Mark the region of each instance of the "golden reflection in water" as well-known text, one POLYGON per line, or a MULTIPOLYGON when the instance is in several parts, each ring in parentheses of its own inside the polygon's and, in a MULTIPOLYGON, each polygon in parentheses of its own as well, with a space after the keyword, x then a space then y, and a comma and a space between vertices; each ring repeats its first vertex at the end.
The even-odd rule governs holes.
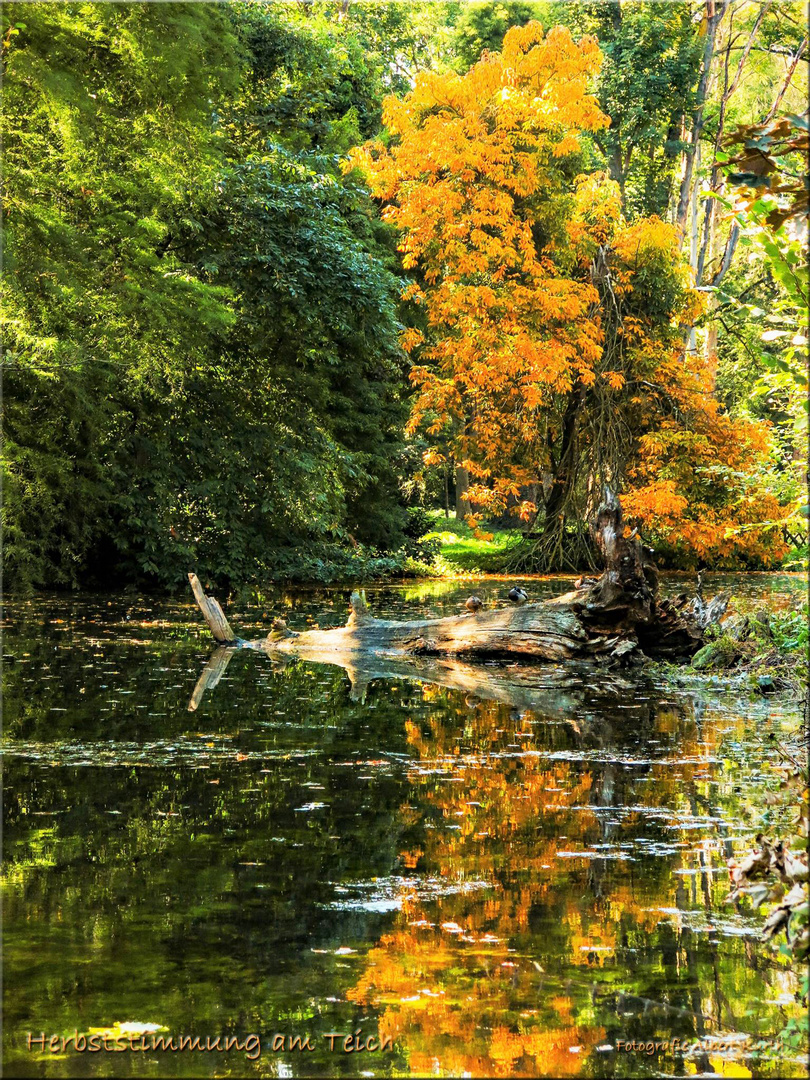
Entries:
MULTIPOLYGON (((600 1006, 616 1021, 615 996, 634 995, 644 1002, 645 988, 615 981, 614 973, 632 971, 633 955, 643 956, 652 986, 664 962, 684 984, 676 1008, 661 1017, 659 1036, 735 1029, 733 989, 725 985, 717 948, 704 940, 698 961, 695 936, 678 912, 695 904, 709 912, 722 899, 707 866, 704 838, 713 830, 709 823, 699 832, 672 829, 672 822, 707 813, 706 772, 726 725, 695 717, 682 705, 654 702, 633 716, 634 731, 649 739, 651 753, 641 768, 633 766, 632 754, 643 758, 644 742, 636 742, 625 763, 608 729, 595 733, 580 725, 581 742, 598 751, 593 761, 549 759, 547 752, 554 740, 545 718, 488 702, 471 703, 463 728, 440 707, 442 694, 428 690, 438 706, 418 723, 408 721, 408 741, 418 755, 409 778, 419 794, 400 810, 406 826, 420 835, 419 843, 400 853, 403 867, 448 885, 432 897, 404 887, 395 928, 369 952, 364 971, 348 995, 350 1000, 379 1009, 379 1029, 404 1049, 412 1075, 575 1076, 607 1037, 600 1006), (641 860, 633 841, 651 814, 653 837, 670 841, 667 858, 641 860), (677 760, 663 746, 677 730, 677 760), (599 760, 599 744, 612 750, 599 760), (700 985, 714 970, 713 985, 700 985)), ((626 1037, 632 1038, 634 1019, 626 1020, 626 1037)))

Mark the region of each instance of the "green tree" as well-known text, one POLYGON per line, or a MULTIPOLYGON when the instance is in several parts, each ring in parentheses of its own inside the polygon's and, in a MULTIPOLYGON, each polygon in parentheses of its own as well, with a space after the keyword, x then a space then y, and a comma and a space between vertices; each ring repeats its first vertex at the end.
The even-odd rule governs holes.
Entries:
POLYGON ((226 14, 219 8, 193 5, 8 4, 5 5, 3 129, 6 161, 6 293, 3 317, 7 348, 4 363, 6 565, 10 581, 69 584, 80 576, 96 543, 108 527, 116 493, 110 458, 143 390, 176 384, 210 345, 225 333, 231 317, 224 291, 200 281, 171 247, 172 224, 184 218, 192 228, 199 208, 213 198, 220 142, 208 102, 232 91, 241 67, 226 14))
MULTIPOLYGON (((358 540, 389 548, 401 542, 404 511, 400 510, 394 461, 407 408, 400 390, 404 378, 397 341, 396 300, 399 289, 397 278, 373 254, 375 239, 370 205, 363 190, 332 175, 324 158, 296 155, 277 149, 253 155, 223 176, 219 205, 207 224, 208 250, 202 253, 201 264, 212 282, 225 282, 236 294, 237 321, 228 346, 236 370, 248 364, 250 383, 258 382, 291 433, 310 444, 294 505, 301 505, 303 523, 317 524, 319 506, 329 507, 328 527, 335 538, 348 532, 358 540), (304 497, 319 467, 308 459, 319 439, 326 452, 323 467, 332 473, 314 504, 304 497), (335 496, 345 496, 343 513, 334 504, 335 496)), ((289 471, 296 456, 285 454, 289 471)))
POLYGON ((684 127, 692 109, 699 60, 700 40, 689 3, 654 3, 601 0, 591 4, 554 4, 553 17, 581 32, 597 36, 604 59, 596 87, 601 109, 611 118, 610 127, 593 138, 622 194, 627 212, 632 215, 665 214, 672 192, 674 179, 683 146, 684 127))
POLYGON ((364 188, 341 175, 337 156, 365 133, 377 130, 381 92, 381 65, 351 26, 327 20, 322 12, 307 19, 285 5, 280 12, 256 5, 231 10, 249 57, 249 77, 224 118, 237 164, 223 175, 217 211, 208 222, 199 262, 210 282, 227 283, 238 295, 238 319, 231 344, 235 364, 243 354, 271 367, 270 385, 277 409, 290 416, 295 431, 320 430, 340 461, 337 491, 345 511, 329 524, 332 533, 389 550, 402 544, 405 517, 396 469, 407 411, 405 372, 397 342, 398 263, 392 230, 382 225, 364 188))
POLYGON ((342 28, 309 24, 261 6, 75 4, 9 7, 7 50, 8 293, 5 385, 7 566, 11 584, 66 585, 107 578, 179 583, 188 568, 234 582, 296 572, 295 551, 320 575, 324 558, 340 556, 351 540, 391 550, 402 543, 405 516, 396 471, 405 406, 397 340, 395 255, 364 191, 338 174, 336 155, 375 125, 380 68, 342 28))
POLYGON ((454 23, 452 35, 449 43, 453 66, 460 72, 464 72, 481 58, 483 51, 499 52, 506 32, 513 26, 522 26, 534 19, 548 27, 550 23, 550 5, 526 0, 503 0, 496 2, 489 0, 475 0, 461 6, 458 16, 454 23))

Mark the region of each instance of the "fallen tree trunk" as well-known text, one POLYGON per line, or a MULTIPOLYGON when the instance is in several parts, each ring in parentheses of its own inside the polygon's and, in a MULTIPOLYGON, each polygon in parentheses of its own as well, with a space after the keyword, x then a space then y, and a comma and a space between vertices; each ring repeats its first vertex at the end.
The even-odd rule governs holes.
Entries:
POLYGON ((595 521, 595 539, 605 559, 605 570, 597 580, 580 580, 575 590, 549 601, 521 604, 436 619, 423 619, 403 622, 373 618, 361 593, 352 593, 349 620, 344 627, 293 633, 278 619, 265 639, 254 641, 235 639, 217 602, 205 596, 194 574, 189 575, 195 596, 216 641, 238 647, 249 647, 277 655, 338 664, 350 670, 360 657, 394 658, 401 657, 515 658, 558 662, 579 659, 609 660, 624 663, 641 656, 667 657, 690 656, 702 646, 706 628, 720 619, 728 603, 728 594, 720 594, 706 605, 699 586, 697 595, 690 602, 684 593, 674 601, 658 598, 658 575, 650 552, 635 533, 625 535, 620 503, 609 491, 595 521))

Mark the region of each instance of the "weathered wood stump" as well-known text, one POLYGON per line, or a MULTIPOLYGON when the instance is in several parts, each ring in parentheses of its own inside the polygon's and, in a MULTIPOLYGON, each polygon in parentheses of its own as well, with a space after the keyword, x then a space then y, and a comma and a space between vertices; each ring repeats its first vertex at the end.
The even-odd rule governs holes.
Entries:
POLYGON ((403 621, 373 618, 362 593, 352 593, 349 619, 344 627, 293 633, 278 619, 266 638, 253 641, 236 640, 217 602, 205 596, 194 575, 189 574, 196 599, 217 642, 261 650, 270 654, 338 664, 350 670, 367 666, 369 660, 424 657, 470 659, 507 658, 556 662, 586 659, 625 664, 644 657, 690 657, 701 647, 707 627, 721 618, 728 604, 728 595, 722 592, 706 605, 700 590, 691 601, 684 594, 672 601, 658 597, 658 574, 649 548, 644 547, 636 532, 626 533, 619 501, 609 490, 595 520, 595 538, 606 563, 601 577, 554 599, 440 618, 403 621))
POLYGON ((236 644, 237 640, 217 600, 206 596, 197 576, 193 573, 189 573, 188 576, 194 596, 207 622, 216 641, 222 645, 236 644))

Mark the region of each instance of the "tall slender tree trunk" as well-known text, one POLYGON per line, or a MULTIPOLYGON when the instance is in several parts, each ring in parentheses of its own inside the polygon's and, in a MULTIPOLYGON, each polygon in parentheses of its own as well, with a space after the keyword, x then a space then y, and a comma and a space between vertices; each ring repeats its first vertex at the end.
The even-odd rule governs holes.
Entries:
POLYGON ((711 285, 715 287, 719 286, 729 269, 732 261, 740 233, 740 229, 738 224, 734 223, 731 228, 724 250, 723 256, 720 267, 711 281, 711 285))
POLYGON ((460 520, 470 514, 472 509, 469 501, 466 497, 466 493, 469 488, 469 473, 467 469, 457 465, 455 473, 456 481, 456 517, 460 520))
POLYGON ((695 108, 689 145, 685 153, 684 174, 681 182, 676 219, 676 223, 683 236, 686 232, 696 164, 697 151, 705 122, 704 110, 710 86, 712 66, 718 30, 729 5, 729 0, 706 0, 706 22, 704 51, 700 76, 696 95, 695 108))
MULTIPOLYGON (((690 265, 695 272, 699 256, 698 251, 699 234, 698 205, 699 201, 697 184, 695 184, 691 192, 690 209, 690 236, 689 257, 690 265)), ((697 343, 696 328, 693 324, 689 329, 687 341, 687 351, 693 354, 697 352, 697 343)), ((696 171, 700 167, 701 146, 698 142, 694 155, 694 165, 696 171)))
MULTIPOLYGON (((743 73, 743 69, 765 17, 772 6, 774 0, 769 0, 761 6, 738 61, 734 76, 730 79, 729 64, 731 48, 736 39, 732 37, 733 15, 730 26, 723 68, 723 89, 720 102, 713 152, 715 156, 720 149, 725 129, 725 122, 728 103, 738 87, 743 73)), ((703 279, 707 256, 711 259, 714 250, 717 216, 717 204, 715 199, 709 197, 704 202, 704 220, 703 235, 700 252, 694 265, 696 285, 700 285, 703 279)), ((720 168, 716 164, 713 157, 709 186, 712 191, 721 190, 722 177, 720 168)))
MULTIPOLYGON (((690 266, 696 270, 698 260, 699 244, 699 197, 697 183, 692 188, 690 203, 690 266)), ((699 171, 701 158, 701 146, 698 142, 693 159, 695 172, 699 171)))
POLYGON ((799 61, 804 54, 808 46, 808 37, 805 36, 793 57, 792 61, 782 85, 767 116, 765 117, 764 122, 771 120, 774 116, 791 81, 799 61))

